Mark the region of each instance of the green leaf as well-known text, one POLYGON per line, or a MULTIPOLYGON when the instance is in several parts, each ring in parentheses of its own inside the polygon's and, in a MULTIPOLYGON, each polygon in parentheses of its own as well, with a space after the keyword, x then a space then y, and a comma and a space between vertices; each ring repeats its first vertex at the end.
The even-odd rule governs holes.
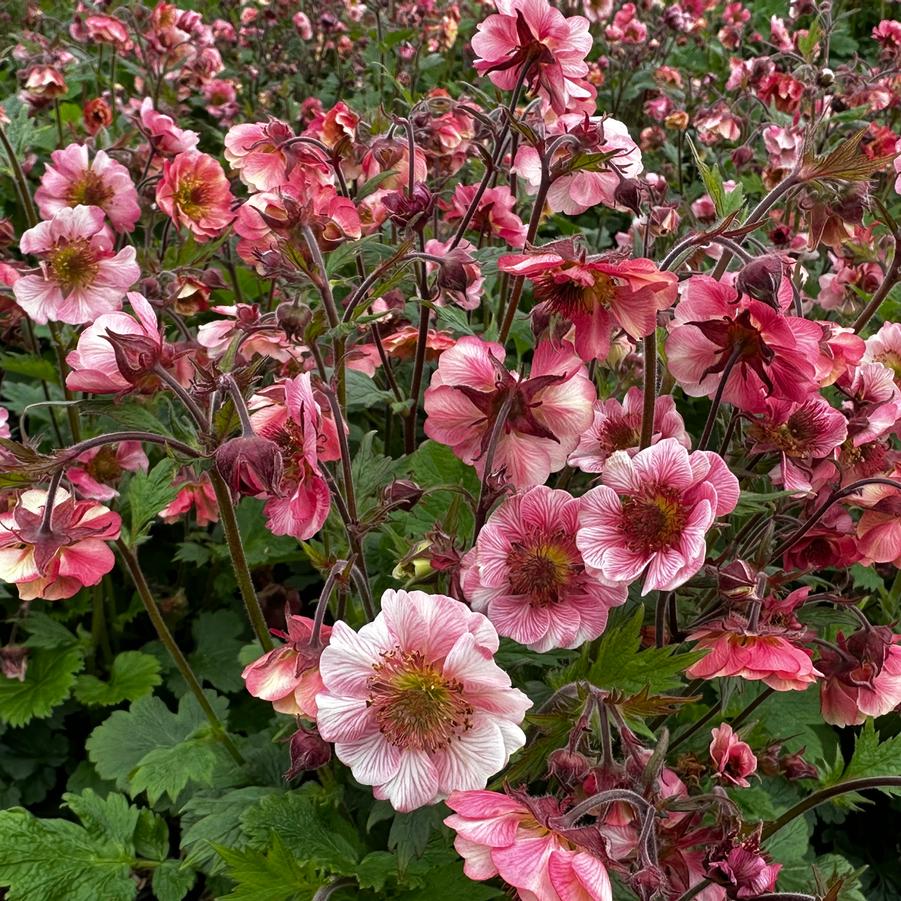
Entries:
POLYGON ((167 860, 153 870, 152 883, 153 894, 158 901, 181 901, 193 886, 196 878, 195 871, 185 866, 182 862, 174 860, 167 860))
POLYGON ((103 416, 122 426, 127 429, 145 431, 172 437, 172 432, 145 403, 134 401, 119 401, 99 398, 95 398, 87 401, 79 401, 77 408, 80 414, 103 416))
POLYGON ((159 799, 167 794, 174 803, 189 783, 211 786, 218 765, 225 760, 226 750, 210 735, 202 737, 189 739, 171 747, 162 747, 152 750, 143 757, 129 779, 130 792, 133 796, 145 790, 150 804, 156 804, 159 799))
POLYGON ((131 516, 130 525, 130 542, 133 546, 149 531, 149 527, 161 510, 174 500, 179 490, 173 483, 176 471, 176 462, 168 458, 160 461, 147 473, 136 472, 129 481, 127 494, 131 516))
POLYGON ((30 610, 28 614, 21 622, 21 627, 30 635, 24 643, 26 647, 33 648, 55 649, 74 646, 79 640, 70 630, 57 620, 42 612, 30 610))
POLYGON ((311 866, 302 867, 293 856, 278 834, 272 836, 271 846, 265 853, 254 850, 238 851, 217 845, 216 850, 226 864, 228 876, 236 883, 235 890, 223 897, 231 901, 309 901, 321 884, 321 880, 317 878, 311 866))
POLYGON ((76 681, 76 674, 83 668, 84 658, 80 648, 72 647, 64 650, 39 648, 29 655, 25 679, 21 682, 14 679, 0 679, 0 721, 12 726, 21 726, 36 718, 48 717, 53 710, 68 698, 76 681))
POLYGON ((394 400, 394 396, 388 391, 379 388, 373 379, 361 372, 354 370, 347 370, 346 374, 347 394, 347 410, 365 410, 382 407, 394 400))
POLYGON ((0 353, 0 370, 8 374, 12 373, 25 376, 31 379, 58 384, 59 378, 57 367, 53 362, 40 356, 29 354, 0 353))
POLYGON ((385 851, 375 851, 366 855, 359 863, 355 872, 360 888, 365 889, 371 889, 376 892, 382 893, 389 879, 398 880, 398 861, 395 855, 385 851))
POLYGON ((764 848, 775 861, 784 865, 794 861, 803 860, 810 847, 810 837, 812 833, 812 825, 804 816, 796 818, 764 843, 764 848))
MULTIPOLYGON (((881 742, 872 719, 868 719, 858 735, 853 754, 839 778, 834 775, 826 781, 827 785, 839 784, 851 780, 876 776, 901 776, 901 733, 881 742)), ((832 802, 847 809, 857 809, 859 804, 866 803, 866 799, 858 793, 851 793, 834 798, 832 802)), ((901 788, 889 787, 880 787, 878 790, 887 794, 901 794, 901 788)))
POLYGON ((426 885, 397 896, 404 901, 461 901, 485 901, 506 896, 504 890, 495 886, 480 884, 469 879, 463 871, 462 863, 455 862, 428 872, 426 885))
POLYGON ((424 807, 408 813, 396 813, 388 837, 388 847, 396 852, 401 870, 405 870, 413 859, 422 856, 434 829, 439 827, 442 818, 434 807, 424 807))
POLYGON ((89 706, 112 706, 127 700, 133 701, 149 693, 161 682, 159 661, 151 655, 136 651, 125 651, 117 655, 112 664, 109 681, 104 682, 92 675, 79 675, 75 688, 75 695, 78 700, 89 706))
POLYGON ((396 465, 394 460, 379 453, 373 449, 373 441, 377 433, 373 431, 365 434, 357 451, 353 455, 351 469, 360 512, 365 514, 374 504, 383 486, 390 482, 396 465))
POLYGON ((67 805, 82 820, 82 825, 60 819, 37 819, 24 809, 16 808, 0 812, 0 885, 9 888, 6 897, 11 901, 128 901, 136 897, 137 885, 131 876, 134 854, 130 837, 139 811, 129 807, 122 795, 112 794, 104 800, 88 789, 80 796, 64 795, 67 805))
MULTIPOLYGON (((195 642, 195 649, 188 656, 189 663, 200 680, 208 682, 222 692, 235 692, 242 688, 240 653, 246 642, 245 631, 245 621, 230 609, 212 612, 208 611, 197 616, 192 625, 192 632, 195 642)), ((166 684, 179 696, 187 692, 187 685, 177 671, 173 671, 166 684)))
POLYGON ((718 216, 723 216, 726 203, 726 196, 722 177, 718 170, 709 166, 701 159, 697 149, 690 136, 686 135, 687 142, 706 190, 713 202, 718 216))

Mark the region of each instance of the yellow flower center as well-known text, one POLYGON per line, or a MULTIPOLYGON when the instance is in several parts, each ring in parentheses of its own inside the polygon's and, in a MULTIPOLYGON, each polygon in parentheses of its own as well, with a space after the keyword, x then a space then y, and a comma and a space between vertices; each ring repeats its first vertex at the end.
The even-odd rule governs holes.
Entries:
POLYGON ((51 252, 49 259, 49 267, 54 280, 59 284, 62 291, 66 294, 75 289, 87 287, 93 281, 98 269, 98 265, 89 245, 86 240, 80 240, 64 245, 51 252))
POLYGON ((663 490, 657 489, 644 496, 627 498, 622 502, 624 536, 631 550, 644 553, 653 553, 672 546, 677 543, 682 533, 687 517, 679 498, 663 490))
POLYGON ((83 176, 72 184, 66 197, 69 206, 84 205, 91 205, 101 207, 112 198, 113 192, 100 176, 90 170, 85 172, 83 176))
POLYGON ((562 591, 570 581, 576 559, 573 553, 561 543, 550 541, 542 541, 534 544, 514 544, 507 557, 510 590, 515 594, 529 597, 534 606, 548 606, 558 601, 562 591))
POLYGON ((201 180, 195 177, 185 177, 180 179, 175 194, 175 202, 184 215, 193 220, 201 218, 206 211, 208 205, 206 184, 201 180))

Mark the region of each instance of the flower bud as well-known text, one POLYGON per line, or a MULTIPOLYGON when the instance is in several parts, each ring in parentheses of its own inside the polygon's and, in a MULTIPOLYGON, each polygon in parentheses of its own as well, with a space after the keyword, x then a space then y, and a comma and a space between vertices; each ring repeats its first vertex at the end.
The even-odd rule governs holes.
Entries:
POLYGON ((783 275, 784 267, 782 259, 774 254, 768 254, 752 260, 743 267, 736 277, 735 287, 738 291, 778 309, 778 294, 783 275))
POLYGON ((423 496, 423 490, 412 480, 395 480, 383 490, 383 502, 392 508, 407 511, 411 510, 423 496))
POLYGON ((735 560, 719 570, 717 574, 719 591, 725 597, 731 600, 747 600, 756 594, 756 589, 758 574, 754 568, 744 560, 735 560))
POLYGON ((216 467, 233 492, 240 495, 254 496, 279 493, 283 469, 283 462, 280 448, 272 441, 253 434, 230 439, 217 448, 214 457, 216 467))
POLYGON ((137 385, 149 375, 160 360, 162 352, 162 340, 156 341, 145 335, 121 334, 108 330, 103 337, 112 345, 117 367, 122 377, 132 385, 137 385))
POLYGON ((819 775, 817 768, 802 758, 806 748, 802 748, 793 754, 785 756, 780 762, 780 769, 788 780, 792 781, 806 778, 813 779, 817 779, 819 775))
POLYGON ((834 82, 835 78, 833 70, 829 68, 823 68, 818 75, 817 82, 818 86, 823 87, 830 87, 834 82))
POLYGON ((739 169, 747 165, 754 158, 753 150, 748 145, 743 145, 732 151, 731 158, 735 167, 739 169))
POLYGON ((28 648, 17 645, 8 645, 0 649, 0 672, 4 677, 22 682, 25 678, 28 664, 28 648))
POLYGON ((588 761, 581 753, 564 748, 560 748, 550 754, 548 760, 548 772, 557 778, 563 785, 568 787, 579 784, 586 778, 590 771, 590 766, 588 761))
POLYGON ((389 213, 390 220, 401 227, 417 230, 421 230, 426 224, 434 206, 435 200, 434 195, 424 183, 416 183, 409 196, 405 190, 394 191, 385 195, 382 202, 389 213))
POLYGON ((312 312, 309 306, 303 303, 287 302, 279 305, 276 309, 276 321, 290 339, 301 339, 312 318, 312 312))
POLYGON ((683 131, 688 128, 690 119, 688 112, 684 111, 676 111, 668 115, 664 120, 664 125, 668 128, 683 131))
POLYGON ((617 205, 633 212, 636 216, 640 216, 641 188, 639 183, 636 179, 626 178, 620 181, 614 191, 614 200, 617 205))
POLYGON ((304 772, 318 769, 327 764, 331 758, 331 746, 321 738, 318 732, 301 727, 291 737, 289 741, 290 765, 284 776, 285 781, 291 781, 304 772))

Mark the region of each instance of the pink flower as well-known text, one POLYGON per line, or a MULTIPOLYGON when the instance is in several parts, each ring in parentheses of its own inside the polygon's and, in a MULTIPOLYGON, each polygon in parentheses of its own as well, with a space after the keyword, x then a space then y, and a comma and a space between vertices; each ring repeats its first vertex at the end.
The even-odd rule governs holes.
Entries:
MULTIPOLYGON (((578 448, 569 456, 568 464, 588 473, 601 473, 609 456, 617 451, 625 451, 634 456, 639 449, 643 412, 643 397, 640 389, 634 386, 629 388, 622 403, 613 397, 594 402, 594 419, 589 429, 580 436, 578 448)), ((691 441, 671 394, 664 394, 656 397, 651 445, 665 438, 673 438, 686 448, 690 448, 691 441)))
POLYGON ((778 875, 781 869, 781 864, 768 864, 759 849, 757 836, 752 836, 741 844, 733 847, 716 849, 707 859, 708 875, 719 885, 728 886, 729 896, 739 899, 752 899, 764 893, 772 892, 775 888, 778 875))
POLYGON ((243 334, 238 351, 238 359, 247 362, 258 354, 284 363, 298 358, 301 348, 291 343, 284 332, 275 325, 262 322, 259 309, 256 305, 240 304, 213 306, 211 311, 228 318, 214 320, 200 325, 197 334, 197 342, 207 350, 210 359, 217 360, 226 354, 232 342, 243 334))
POLYGON ((396 810, 407 811, 439 801, 454 791, 484 788, 488 778, 506 765, 510 755, 524 745, 525 735, 518 726, 531 703, 523 693, 511 686, 510 677, 493 662, 498 646, 498 635, 488 619, 461 603, 443 595, 386 590, 376 619, 355 632, 341 620, 334 625, 330 643, 320 657, 320 672, 325 688, 317 697, 317 725, 324 740, 334 742, 336 756, 350 768, 357 782, 373 786, 376 798, 389 801, 396 810))
POLYGON ((687 394, 694 397, 714 396, 722 378, 728 378, 721 398, 747 412, 764 412, 767 396, 801 403, 819 387, 816 380, 820 357, 819 343, 824 331, 819 324, 799 317, 785 315, 764 303, 739 294, 735 289, 708 276, 694 276, 686 283, 682 300, 676 307, 666 346, 668 365, 673 376, 687 394))
POLYGON ((270 497, 264 508, 268 528, 274 535, 290 535, 305 542, 322 528, 331 507, 331 495, 327 484, 319 469, 319 460, 336 459, 337 441, 328 438, 335 433, 324 425, 325 419, 312 391, 310 373, 305 373, 284 381, 251 399, 252 421, 257 434, 277 444, 282 453, 283 469, 279 495, 270 497))
POLYGON ((128 292, 127 297, 135 315, 124 312, 104 313, 80 333, 76 347, 67 356, 66 360, 70 370, 65 383, 70 390, 94 393, 117 393, 157 384, 157 379, 153 372, 154 366, 173 353, 166 344, 155 312, 144 296, 136 292, 128 292))
POLYGON ((872 38, 879 43, 884 53, 888 56, 897 55, 901 50, 901 21, 884 19, 872 30, 872 38))
MULTIPOLYGON (((567 114, 560 117, 547 131, 549 142, 554 136, 565 134, 577 140, 575 147, 572 142, 563 144, 550 163, 562 166, 575 154, 616 152, 611 161, 618 171, 605 164, 597 171, 586 168, 560 175, 554 179, 547 196, 547 203, 551 211, 577 215, 599 204, 619 208, 616 198, 617 189, 624 178, 636 178, 641 174, 643 166, 641 152, 631 137, 625 124, 613 118, 578 114, 567 114)), ((526 182, 530 193, 535 195, 540 187, 542 166, 538 149, 524 143, 516 153, 514 169, 526 182)))
POLYGON ((605 579, 616 582, 633 582, 647 568, 642 595, 654 589, 672 590, 685 582, 703 566, 706 553, 705 535, 717 517, 726 515, 735 508, 739 495, 738 481, 718 455, 707 451, 688 452, 676 439, 667 438, 633 456, 623 451, 614 452, 607 460, 602 475, 603 484, 584 494, 576 543, 587 565, 600 571, 605 579))
POLYGON ((287 124, 277 119, 271 119, 265 123, 246 123, 231 127, 224 138, 224 155, 231 167, 252 191, 272 191, 287 180, 287 156, 280 146, 295 135, 287 124))
POLYGON ((467 239, 462 239, 453 250, 449 249, 449 242, 442 242, 431 238, 425 245, 425 252, 441 258, 444 263, 427 262, 428 273, 438 271, 437 283, 442 292, 439 301, 451 301, 466 310, 476 309, 481 301, 484 281, 479 264, 471 253, 477 249, 467 239))
POLYGON ((252 696, 271 702, 277 712, 294 716, 302 716, 315 721, 317 713, 316 695, 325 688, 319 672, 318 662, 324 645, 328 644, 332 629, 322 625, 319 636, 321 644, 312 648, 310 642, 314 623, 310 618, 296 615, 287 615, 287 632, 274 632, 280 637, 286 640, 285 644, 267 653, 246 667, 241 674, 247 690, 252 696))
POLYGON ((714 145, 724 140, 731 143, 737 141, 741 133, 740 122, 732 113, 726 103, 719 103, 713 108, 695 116, 693 124, 698 132, 699 141, 706 145, 714 145))
POLYGON ((44 524, 48 491, 33 489, 22 492, 12 510, 0 515, 0 580, 17 585, 20 599, 26 601, 35 599, 58 600, 73 597, 82 587, 95 585, 114 567, 115 559, 106 542, 119 537, 121 521, 119 515, 98 503, 76 500, 62 489, 57 489, 49 521, 44 524))
POLYGON ((92 321, 102 314, 120 309, 127 289, 140 277, 140 269, 135 260, 135 248, 128 245, 115 254, 110 235, 105 225, 103 210, 97 206, 80 206, 59 208, 51 220, 40 223, 24 233, 20 243, 21 252, 41 257, 40 273, 24 275, 14 282, 13 291, 17 302, 35 322, 42 324, 52 321, 79 324, 92 321))
POLYGON ((710 650, 706 656, 685 671, 689 678, 711 679, 725 677, 738 677, 753 681, 760 681, 777 691, 804 690, 822 674, 813 665, 809 651, 794 644, 773 628, 761 627, 755 631, 750 631, 744 622, 730 619, 701 628, 687 637, 697 641, 696 650, 710 650))
POLYGON ((74 143, 51 154, 52 164, 48 164, 34 198, 42 217, 49 220, 60 208, 82 205, 102 208, 116 232, 132 232, 141 213, 135 188, 127 169, 121 164, 112 159, 103 150, 98 150, 91 162, 87 146, 74 143))
POLYGON ((712 741, 709 747, 709 752, 714 763, 716 775, 728 783, 742 787, 749 787, 748 777, 757 771, 757 759, 748 744, 740 740, 734 735, 732 727, 727 723, 723 723, 711 731, 712 741))
POLYGON ((171 218, 176 228, 187 227, 193 234, 199 244, 219 236, 232 221, 231 205, 234 200, 228 181, 219 163, 211 156, 192 150, 177 155, 174 159, 165 161, 163 165, 163 176, 156 188, 156 201, 162 211, 171 218))
POLYGON ((812 470, 814 461, 825 458, 847 439, 847 422, 845 416, 818 394, 801 403, 769 398, 765 401, 766 411, 762 417, 752 420, 748 429, 753 454, 779 452, 782 459, 770 474, 775 484, 782 485, 787 490, 804 494, 812 491, 812 470))
POLYGON ((863 361, 880 363, 887 368, 892 371, 896 384, 901 383, 901 323, 893 322, 885 322, 875 334, 866 339, 866 349, 863 356, 863 361))
POLYGON ((511 796, 491 791, 470 791, 455 791, 446 801, 454 813, 443 821, 457 833, 454 844, 457 851, 464 859, 464 871, 470 879, 480 881, 499 876, 517 890, 518 898, 536 901, 612 901, 612 887, 605 867, 599 858, 571 839, 588 830, 555 831, 549 821, 563 813, 554 797, 532 798, 519 794, 511 796))
MULTIPOLYGON (((891 486, 882 484, 867 484, 854 499, 856 503, 867 508, 857 523, 858 549, 867 564, 892 562, 895 566, 901 565, 901 492, 891 486)), ((888 475, 897 480, 901 473, 896 466, 894 471, 888 475)))
POLYGON ((76 458, 75 463, 67 469, 66 476, 82 499, 100 501, 109 501, 120 495, 109 483, 117 481, 124 472, 148 471, 149 461, 139 441, 123 441, 116 445, 105 445, 87 450, 76 458))
POLYGON ((763 130, 764 145, 770 157, 770 165, 777 169, 791 170, 799 160, 803 149, 804 138, 802 133, 793 129, 783 128, 776 125, 771 125, 763 130))
POLYGON ((174 500, 158 514, 167 523, 174 523, 194 507, 196 523, 201 528, 218 521, 219 514, 215 492, 207 474, 203 473, 199 478, 188 477, 177 483, 181 486, 174 500))
POLYGON ((171 117, 154 110, 152 99, 148 97, 143 100, 139 112, 139 120, 142 128, 147 135, 153 151, 164 156, 173 156, 195 149, 199 141, 199 136, 196 132, 179 128, 171 117))
POLYGON ((575 330, 575 348, 583 360, 604 360, 608 355, 614 329, 621 326, 632 339, 651 335, 656 327, 657 312, 671 306, 676 298, 678 280, 674 273, 659 271, 650 259, 626 259, 612 255, 588 256, 570 240, 560 240, 520 255, 504 255, 497 260, 500 271, 529 278, 533 284, 533 295, 539 303, 532 315, 558 316, 571 322, 575 330))
POLYGON ((585 58, 592 45, 588 20, 580 16, 566 17, 545 0, 494 0, 499 14, 491 15, 479 24, 471 42, 476 58, 474 65, 479 75, 488 75, 493 84, 502 90, 511 91, 525 71, 527 83, 559 115, 565 113, 575 101, 583 100, 589 93, 584 77, 589 73, 585 58))
MULTIPOLYGON (((514 210, 516 199, 507 186, 499 186, 485 190, 477 205, 475 212, 468 226, 469 230, 481 234, 496 236, 515 248, 523 247, 527 228, 514 210)), ((445 219, 450 222, 463 218, 478 189, 477 185, 457 184, 450 202, 439 202, 440 207, 446 211, 445 219)))
POLYGON ((537 486, 508 499, 494 511, 480 532, 475 547, 465 558, 462 579, 463 590, 473 609, 486 614, 500 634, 542 652, 555 648, 574 648, 599 636, 605 628, 609 609, 625 602, 627 593, 625 584, 610 586, 585 566, 575 540, 581 502, 564 491, 537 486))
POLYGON ((539 343, 534 355, 529 379, 521 379, 504 368, 505 351, 499 344, 485 342, 476 336, 465 336, 442 354, 424 399, 426 413, 425 432, 431 438, 451 447, 458 457, 482 473, 493 424, 501 409, 507 406, 507 417, 495 450, 493 469, 506 468, 506 476, 517 489, 544 483, 550 473, 562 469, 570 452, 575 449, 580 434, 590 425, 596 393, 584 367, 567 342, 555 347, 548 342, 539 343))
POLYGON ((889 627, 878 626, 859 630, 846 639, 840 632, 835 650, 823 649, 817 663, 826 676, 820 687, 821 708, 824 720, 833 726, 862 725, 866 718, 882 716, 894 710, 901 702, 901 635, 894 635, 889 627))

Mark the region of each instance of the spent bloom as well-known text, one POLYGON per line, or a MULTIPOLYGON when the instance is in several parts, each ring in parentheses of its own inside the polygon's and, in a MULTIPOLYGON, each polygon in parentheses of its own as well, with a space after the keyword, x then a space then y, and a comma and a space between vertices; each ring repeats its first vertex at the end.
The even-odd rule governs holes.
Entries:
POLYGON ((126 292, 140 276, 140 269, 135 260, 135 247, 126 246, 116 253, 105 220, 104 211, 98 207, 80 205, 58 209, 50 220, 42 222, 25 232, 20 243, 22 253, 38 256, 41 262, 39 272, 24 275, 16 280, 13 289, 16 301, 34 321, 44 325, 49 321, 79 324, 92 321, 102 314, 120 309, 126 292))
POLYGON ((342 621, 335 622, 328 647, 323 650, 319 666, 325 689, 317 696, 319 732, 325 740, 334 742, 336 756, 351 769, 357 782, 373 786, 376 798, 389 801, 396 810, 407 811, 442 800, 453 791, 483 789, 489 777, 505 767, 510 755, 526 742, 519 725, 531 703, 523 693, 511 686, 510 678, 492 659, 498 648, 498 635, 488 619, 460 602, 443 595, 387 590, 382 597, 380 614, 356 633, 342 621))
POLYGON ((523 493, 512 496, 494 511, 480 532, 475 547, 464 560, 462 586, 473 609, 486 614, 500 634, 542 652, 555 648, 574 648, 599 636, 606 626, 609 609, 626 602, 626 584, 608 585, 593 571, 586 568, 575 540, 581 502, 564 491, 537 485, 523 493))
POLYGON ((232 221, 234 217, 231 211, 232 196, 228 181, 219 163, 211 156, 192 150, 177 155, 174 159, 165 161, 163 165, 163 176, 156 189, 156 201, 160 208, 170 217, 177 228, 188 227, 199 244, 219 236, 232 221))
POLYGON ((114 567, 115 557, 106 542, 118 538, 121 522, 120 516, 101 504, 87 500, 76 500, 65 490, 57 488, 48 518, 48 494, 46 490, 32 489, 22 492, 12 509, 0 515, 0 580, 17 585, 20 599, 24 601, 35 599, 58 600, 73 597, 82 587, 95 585, 114 567))
POLYGON ((748 744, 738 738, 734 733, 731 725, 725 722, 711 731, 712 740, 709 747, 709 752, 715 767, 715 774, 729 784, 744 787, 749 787, 748 777, 757 771, 757 759, 748 744))
POLYGON ((614 452, 603 467, 602 484, 583 495, 579 530, 575 540, 586 564, 600 571, 605 579, 617 582, 631 582, 647 569, 643 585, 643 595, 654 589, 670 590, 684 583, 702 567, 706 553, 705 536, 716 518, 732 512, 739 498, 738 481, 718 455, 707 451, 688 452, 676 439, 668 438, 631 456, 625 451, 614 452))
POLYGON ((105 445, 88 449, 77 457, 72 465, 67 468, 66 477, 76 490, 79 497, 86 500, 107 501, 114 499, 120 493, 109 484, 115 483, 124 472, 148 471, 149 461, 139 441, 122 441, 115 445, 105 445))
POLYGON ((506 469, 507 477, 517 489, 544 483, 550 473, 562 469, 570 452, 575 449, 580 435, 591 423, 595 390, 581 361, 566 342, 555 347, 549 342, 541 342, 535 352, 529 377, 521 379, 504 367, 505 351, 499 344, 486 342, 476 336, 466 336, 440 355, 438 367, 425 394, 426 435, 451 447, 459 458, 482 472, 496 419, 506 409, 506 417, 497 442, 493 459, 493 470, 506 469))
POLYGON ((87 145, 73 143, 51 154, 51 163, 47 165, 34 198, 42 217, 49 220, 59 209, 81 205, 99 207, 106 214, 113 229, 118 232, 132 232, 141 213, 136 190, 126 167, 111 158, 102 150, 98 150, 91 160, 87 145))
POLYGON ((153 152, 166 156, 173 156, 195 149, 199 141, 199 136, 196 132, 179 128, 171 117, 155 110, 152 99, 148 97, 142 101, 138 116, 141 127, 148 137, 153 152))

